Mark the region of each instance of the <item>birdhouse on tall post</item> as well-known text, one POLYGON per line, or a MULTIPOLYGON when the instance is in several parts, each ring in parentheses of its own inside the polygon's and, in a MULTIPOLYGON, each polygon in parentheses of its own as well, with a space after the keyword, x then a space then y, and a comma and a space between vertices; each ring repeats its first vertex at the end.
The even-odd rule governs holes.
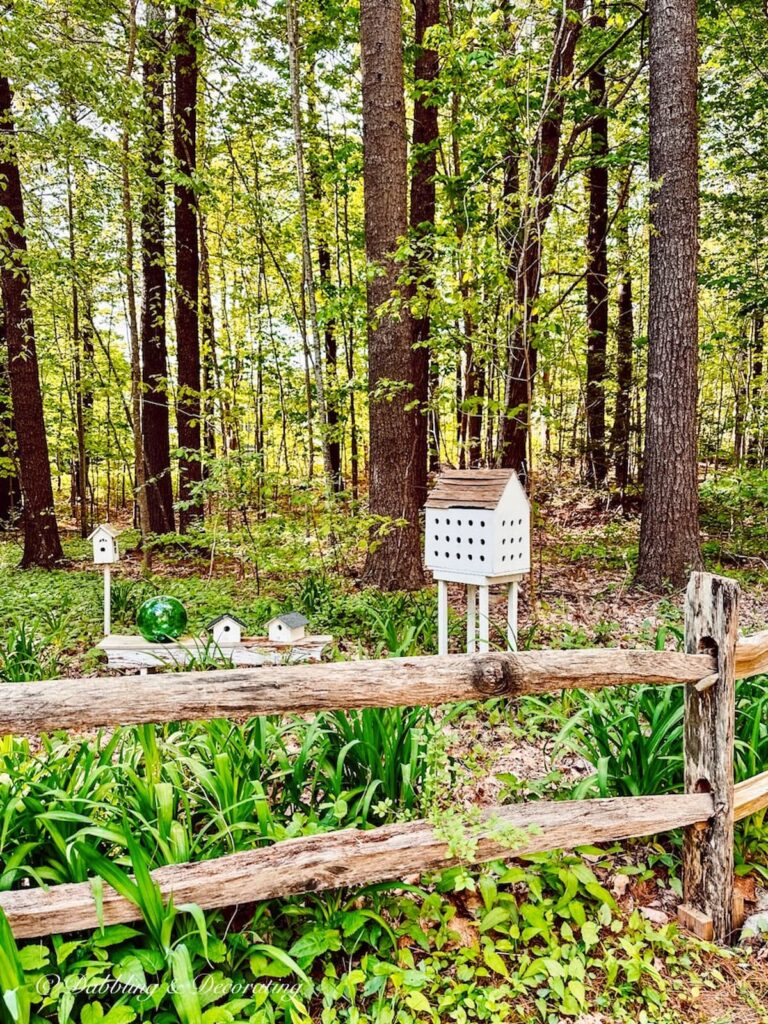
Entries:
POLYGON ((119 561, 118 531, 109 524, 101 524, 95 528, 89 537, 93 546, 93 559, 95 564, 109 564, 119 561))
POLYGON ((93 543, 93 559, 95 564, 104 566, 104 602, 103 606, 104 622, 104 635, 109 637, 111 630, 111 565, 119 561, 120 556, 118 540, 118 531, 109 524, 101 524, 93 530, 88 539, 93 543))
POLYGON ((508 586, 508 641, 510 649, 517 650, 517 602, 519 581, 530 571, 530 502, 514 470, 499 469, 475 470, 451 470, 441 473, 426 502, 425 563, 438 583, 438 645, 440 654, 448 653, 448 582, 464 583, 467 588, 467 651, 474 652, 478 643, 481 651, 489 650, 489 589, 492 584, 503 584, 508 586), (479 637, 476 631, 479 616, 479 637))

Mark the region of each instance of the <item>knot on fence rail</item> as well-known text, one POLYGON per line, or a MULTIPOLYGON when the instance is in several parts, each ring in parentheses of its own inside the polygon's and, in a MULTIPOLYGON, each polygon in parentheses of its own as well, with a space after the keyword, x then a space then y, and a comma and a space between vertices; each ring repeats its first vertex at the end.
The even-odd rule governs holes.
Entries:
POLYGON ((500 653, 496 654, 468 655, 470 684, 482 698, 513 696, 522 691, 525 678, 525 672, 516 654, 510 653, 500 653))

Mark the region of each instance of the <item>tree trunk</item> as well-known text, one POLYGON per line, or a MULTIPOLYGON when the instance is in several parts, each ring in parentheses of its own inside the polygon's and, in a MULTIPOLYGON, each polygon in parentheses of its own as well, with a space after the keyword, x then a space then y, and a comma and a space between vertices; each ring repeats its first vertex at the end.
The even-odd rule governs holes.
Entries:
POLYGON ((657 590, 664 582, 681 585, 691 569, 701 567, 698 521, 697 437, 697 370, 698 336, 697 273, 698 239, 697 21, 696 0, 650 0, 650 178, 657 187, 652 204, 649 285, 649 339, 644 466, 644 499, 641 526, 638 582, 657 590))
POLYGON ((401 6, 399 0, 361 0, 361 32, 366 257, 372 272, 367 277, 369 362, 370 514, 383 520, 383 529, 375 527, 365 569, 366 581, 385 590, 416 588, 423 583, 419 520, 421 472, 420 411, 414 407, 414 393, 411 320, 407 302, 394 303, 391 296, 397 291, 399 266, 394 255, 399 241, 407 231, 407 165, 402 40, 401 6))
POLYGON ((750 440, 748 452, 748 463, 752 468, 761 464, 761 454, 763 446, 763 361, 764 315, 763 309, 754 309, 752 320, 752 364, 750 382, 750 440))
POLYGON ((201 213, 199 218, 200 270, 201 302, 200 308, 201 320, 203 376, 203 401, 202 405, 203 427, 203 445, 207 459, 212 462, 216 456, 215 407, 214 399, 216 352, 216 336, 213 312, 210 270, 210 256, 208 248, 205 218, 201 213))
POLYGON ((2 310, 0 310, 0 460, 0 530, 6 529, 13 525, 22 509, 21 492, 19 484, 17 450, 7 362, 7 348, 5 332, 5 321, 2 310))
MULTIPOLYGON (((324 336, 324 349, 326 369, 326 390, 325 394, 328 437, 327 442, 334 493, 341 493, 344 489, 344 479, 341 462, 341 441, 338 406, 335 392, 338 376, 338 348, 336 332, 336 321, 330 317, 325 320, 323 332, 324 336)), ((331 288, 331 252, 325 239, 321 236, 318 240, 317 250, 320 287, 327 296, 331 288)))
MULTIPOLYGON (((151 528, 149 495, 147 489, 147 469, 144 450, 143 425, 144 414, 142 384, 141 346, 135 283, 135 242, 130 168, 131 158, 131 140, 127 127, 122 133, 121 143, 122 157, 122 199, 125 237, 126 271, 126 284, 131 372, 131 414, 133 441, 134 487, 135 507, 138 511, 138 517, 145 568, 149 569, 151 562, 151 552, 147 541, 151 528)), ((131 50, 126 78, 132 78, 135 54, 136 18, 135 2, 131 7, 131 50)), ((90 329, 93 334, 91 317, 90 329)))
POLYGON ((422 506, 427 494, 430 367, 430 324, 429 305, 434 287, 433 263, 436 197, 435 175, 437 170, 436 159, 439 135, 437 98, 431 94, 439 72, 438 53, 423 43, 428 29, 440 23, 440 0, 415 0, 415 42, 413 127, 412 136, 412 168, 410 188, 410 225, 415 252, 413 260, 413 275, 420 293, 420 313, 412 318, 411 325, 413 398, 418 404, 418 431, 416 452, 418 500, 422 506))
MULTIPOLYGON (((312 364, 315 386, 315 402, 320 420, 323 461, 326 483, 329 491, 337 490, 333 463, 329 443, 329 426, 325 393, 325 383, 312 260, 305 176, 299 69, 299 36, 296 0, 288 0, 286 7, 291 88, 291 108, 294 137, 295 157, 301 225, 304 302, 308 301, 312 334, 312 364)), ((311 462, 313 454, 310 449, 309 457, 311 462)))
MULTIPOLYGON (((466 361, 462 421, 462 431, 464 439, 464 465, 468 468, 477 468, 482 462, 482 411, 485 392, 485 368, 478 364, 477 352, 471 340, 465 344, 465 357, 466 361)), ((469 314, 465 312, 465 333, 468 325, 472 328, 472 320, 469 314)))
MULTIPOLYGON (((589 211, 586 284, 587 304, 586 424, 587 438, 587 482, 595 488, 604 482, 607 473, 607 461, 605 441, 605 390, 608 320, 608 272, 607 249, 608 219, 608 117, 605 111, 606 97, 606 77, 604 63, 598 63, 589 73, 590 102, 596 109, 591 130, 591 161, 588 173, 589 211)), ((596 0, 590 22, 595 31, 604 31, 606 24, 605 10, 602 0, 596 0)))
POLYGON ((183 451, 179 465, 179 528, 184 533, 194 521, 203 517, 203 504, 197 492, 202 479, 201 446, 201 368, 199 326, 199 255, 196 187, 194 181, 196 169, 197 90, 198 74, 197 37, 197 0, 184 0, 176 4, 173 139, 174 155, 178 179, 175 185, 176 298, 176 324, 178 371, 177 428, 179 446, 183 451))
POLYGON ((31 284, 26 259, 26 245, 23 200, 18 163, 11 90, 8 79, 0 75, 0 186, 0 207, 4 211, 3 226, 0 230, 0 284, 5 315, 5 330, 8 353, 8 368, 19 459, 19 474, 24 503, 24 548, 21 565, 49 567, 63 558, 55 512, 31 303, 31 284))
MULTIPOLYGON (((89 535, 88 518, 88 490, 89 468, 84 408, 86 387, 83 370, 83 357, 80 324, 80 294, 78 284, 73 185, 71 164, 67 158, 66 169, 67 231, 71 279, 70 283, 72 326, 72 341, 73 362, 72 367, 77 451, 76 467, 73 473, 73 511, 79 519, 80 536, 84 539, 89 535)), ((70 124, 74 124, 75 117, 70 111, 70 124)))
POLYGON ((634 326, 632 278, 629 261, 629 244, 627 220, 621 215, 617 224, 618 246, 618 259, 623 268, 618 286, 617 303, 618 309, 616 335, 616 379, 617 387, 613 426, 610 444, 614 462, 616 485, 621 491, 625 490, 629 481, 629 468, 633 366, 634 326))
MULTIPOLYGON (((460 184, 452 201, 452 212, 456 234, 459 244, 456 255, 457 288, 462 300, 463 325, 456 324, 457 334, 463 329, 463 347, 465 368, 462 392, 460 375, 457 379, 457 410, 459 414, 458 435, 459 463, 461 467, 478 466, 482 458, 481 438, 482 426, 482 394, 484 390, 485 367, 479 364, 474 338, 475 332, 471 306, 472 288, 466 272, 463 248, 466 229, 466 214, 464 206, 465 192, 464 186, 460 184)), ((457 183, 461 182, 461 154, 458 132, 458 122, 460 111, 460 95, 454 90, 451 101, 451 132, 452 176, 457 183)), ((430 467, 434 471, 439 470, 439 427, 438 408, 433 409, 434 452, 430 467)))
POLYGON ((749 340, 745 332, 745 336, 739 339, 738 347, 734 356, 732 377, 734 392, 734 417, 733 462, 736 467, 740 466, 745 452, 748 392, 748 374, 749 340))
MULTIPOLYGON (((517 469, 525 479, 529 473, 528 456, 530 408, 537 362, 537 352, 534 335, 537 319, 537 306, 540 293, 543 234, 554 204, 554 196, 559 178, 559 161, 566 84, 573 71, 576 44, 581 31, 584 0, 566 0, 557 21, 540 121, 528 163, 527 195, 520 202, 520 220, 508 246, 509 253, 508 272, 511 279, 515 309, 511 324, 504 398, 504 410, 500 428, 498 461, 502 467, 517 469)), ((515 137, 509 159, 511 163, 518 160, 519 142, 515 137)))
MULTIPOLYGON (((323 328, 325 364, 325 400, 328 437, 327 441, 334 492, 339 493, 344 490, 344 479, 341 461, 341 444, 343 431, 340 425, 338 391, 338 358, 337 325, 336 319, 325 314, 323 328)), ((335 294, 332 279, 332 258, 331 251, 323 224, 323 206, 324 194, 322 176, 315 146, 319 143, 316 110, 312 91, 314 80, 314 69, 312 69, 307 96, 307 104, 310 126, 315 138, 315 145, 309 145, 309 175, 312 198, 315 206, 317 227, 317 259, 320 289, 325 304, 330 302, 335 294)))
POLYGON ((6 530, 13 524, 20 507, 21 495, 17 476, 12 474, 8 475, 3 474, 0 478, 0 530, 6 530))
POLYGON ((142 196, 141 213, 143 296, 141 326, 141 342, 143 395, 141 424, 146 474, 149 530, 155 534, 173 533, 175 529, 170 451, 168 387, 168 363, 166 333, 166 307, 165 198, 163 145, 164 133, 164 65, 165 33, 162 9, 155 3, 147 7, 146 55, 143 64, 143 87, 148 120, 143 157, 146 181, 142 196))

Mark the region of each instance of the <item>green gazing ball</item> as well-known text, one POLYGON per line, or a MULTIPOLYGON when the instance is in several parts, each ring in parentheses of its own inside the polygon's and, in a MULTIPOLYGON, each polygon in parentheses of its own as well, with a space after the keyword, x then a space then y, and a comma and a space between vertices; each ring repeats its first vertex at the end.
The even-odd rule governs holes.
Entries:
POLYGON ((137 616, 137 625, 140 632, 147 641, 158 643, 169 643, 179 638, 187 626, 187 613, 182 603, 176 598, 169 596, 159 596, 148 599, 140 606, 137 616))

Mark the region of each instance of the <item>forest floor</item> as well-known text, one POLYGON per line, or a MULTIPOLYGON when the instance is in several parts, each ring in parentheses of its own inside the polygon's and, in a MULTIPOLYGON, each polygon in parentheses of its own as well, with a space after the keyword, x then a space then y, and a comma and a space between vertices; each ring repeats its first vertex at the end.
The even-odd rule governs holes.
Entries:
MULTIPOLYGON (((633 560, 637 542, 638 519, 574 486, 566 493, 547 493, 534 530, 535 567, 529 584, 521 589, 521 646, 565 648, 604 646, 675 647, 682 627, 682 594, 650 594, 632 587, 633 560)), ((578 750, 558 740, 564 723, 576 706, 558 707, 558 721, 546 722, 547 707, 521 714, 511 705, 463 709, 460 718, 448 715, 443 724, 450 752, 461 770, 454 799, 466 805, 495 803, 501 800, 557 796, 592 777, 596 767, 578 750)), ((45 624, 53 638, 54 658, 63 674, 106 674, 91 646, 99 634, 100 576, 87 562, 87 547, 77 540, 68 542, 71 566, 50 576, 13 571, 14 544, 4 545, 9 584, 0 598, 0 630, 29 614, 33 623, 45 624)), ((240 562, 206 555, 198 557, 156 557, 153 567, 153 590, 168 589, 189 604, 191 628, 200 628, 206 619, 227 609, 259 624, 300 592, 306 598, 306 578, 316 576, 313 570, 290 577, 266 574, 254 582, 240 562)), ((647 1021, 729 1024, 768 1024, 768 946, 727 956, 707 952, 715 982, 707 986, 692 980, 689 992, 672 983, 662 1017, 646 1016, 647 1021)), ((613 846, 584 856, 602 885, 612 893, 626 918, 636 909, 656 928, 673 921, 680 896, 673 877, 671 848, 666 840, 613 846)), ((354 565, 314 602, 318 625, 335 633, 339 652, 347 658, 399 652, 366 626, 354 565)), ((768 570, 759 552, 744 552, 738 538, 713 531, 704 535, 708 568, 737 577, 743 585, 739 621, 744 634, 768 626, 768 570)), ((119 567, 117 618, 129 624, 138 600, 148 595, 138 556, 130 555, 119 567)), ((480 940, 476 912, 479 895, 458 898, 452 927, 468 945, 480 940)), ((768 907, 768 859, 763 860, 764 871, 746 874, 737 881, 749 911, 768 907)), ((453 645, 459 650, 464 612, 462 587, 450 588, 454 616, 453 645)), ((493 637, 501 644, 506 613, 502 594, 492 598, 493 637)), ((561 1018, 583 1024, 613 1024, 613 1018, 602 1011, 561 1018)), ((426 614, 422 646, 430 648, 428 621, 435 608, 410 607, 426 614)), ((666 973, 662 952, 652 962, 662 978, 666 973)))

